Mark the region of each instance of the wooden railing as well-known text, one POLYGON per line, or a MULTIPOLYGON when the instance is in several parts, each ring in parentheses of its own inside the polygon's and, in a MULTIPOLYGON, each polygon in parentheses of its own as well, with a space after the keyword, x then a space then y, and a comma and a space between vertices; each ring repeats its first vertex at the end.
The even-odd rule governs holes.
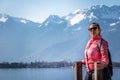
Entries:
MULTIPOLYGON (((82 63, 78 62, 77 61, 74 65, 74 80, 82 80, 83 76, 82 78, 82 63)), ((94 66, 94 71, 95 69, 94 75, 95 73, 94 80, 97 80, 97 63, 95 63, 94 66)))
POLYGON ((94 80, 97 80, 97 62, 95 62, 94 65, 94 80))
POLYGON ((78 62, 77 61, 74 65, 74 80, 82 80, 82 64, 78 62))

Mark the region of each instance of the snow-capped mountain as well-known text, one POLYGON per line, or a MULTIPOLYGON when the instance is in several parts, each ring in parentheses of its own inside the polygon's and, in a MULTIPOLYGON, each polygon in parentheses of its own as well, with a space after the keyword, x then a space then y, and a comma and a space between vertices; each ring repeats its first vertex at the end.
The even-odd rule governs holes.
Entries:
POLYGON ((119 11, 120 7, 120 6, 114 6, 110 7, 103 5, 95 5, 97 6, 92 6, 89 8, 81 10, 79 9, 74 12, 69 14, 69 15, 64 18, 69 21, 71 25, 73 25, 81 22, 82 21, 88 19, 86 20, 92 21, 94 19, 119 19, 120 17, 120 9, 119 11))
POLYGON ((118 61, 120 60, 119 56, 120 56, 119 44, 120 38, 119 30, 120 30, 119 24, 120 26, 120 6, 113 6, 109 7, 104 5, 96 5, 85 9, 80 9, 76 10, 65 16, 61 17, 60 17, 56 15, 51 15, 42 23, 36 23, 26 19, 14 17, 8 15, 2 14, 0 14, 0 60, 1 62, 8 61, 26 61, 24 62, 31 61, 43 61, 41 60, 50 61, 62 61, 60 60, 75 61, 84 58, 84 50, 87 42, 89 38, 90 38, 87 29, 88 31, 88 25, 92 22, 98 22, 100 25, 102 29, 102 36, 108 41, 110 50, 114 61, 118 61))

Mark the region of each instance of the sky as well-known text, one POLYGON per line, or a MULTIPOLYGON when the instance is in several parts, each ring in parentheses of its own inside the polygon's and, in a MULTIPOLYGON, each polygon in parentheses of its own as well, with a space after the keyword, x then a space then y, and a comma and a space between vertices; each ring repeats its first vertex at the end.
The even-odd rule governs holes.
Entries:
POLYGON ((78 9, 84 9, 89 7, 93 5, 102 5, 100 4, 110 6, 116 5, 120 5, 120 0, 0 0, 0 13, 3 14, 7 14, 11 16, 22 18, 23 18, 36 22, 42 23, 45 19, 51 15, 58 15, 60 17, 65 16, 72 12, 73 12, 78 9))

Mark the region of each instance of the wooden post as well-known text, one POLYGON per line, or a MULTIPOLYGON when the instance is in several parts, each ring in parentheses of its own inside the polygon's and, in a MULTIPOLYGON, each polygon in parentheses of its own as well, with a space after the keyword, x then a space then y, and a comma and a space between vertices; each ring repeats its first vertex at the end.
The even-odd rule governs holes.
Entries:
POLYGON ((82 63, 76 62, 74 66, 74 80, 82 80, 82 63))
POLYGON ((95 62, 94 65, 94 80, 97 80, 97 62, 95 62))

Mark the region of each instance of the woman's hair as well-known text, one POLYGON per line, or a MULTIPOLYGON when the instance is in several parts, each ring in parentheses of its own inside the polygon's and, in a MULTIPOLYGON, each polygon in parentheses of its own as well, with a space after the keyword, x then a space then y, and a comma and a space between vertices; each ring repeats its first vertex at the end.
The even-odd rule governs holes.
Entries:
POLYGON ((101 34, 101 29, 99 24, 95 22, 91 23, 89 26, 93 25, 94 26, 98 27, 98 28, 100 31, 101 34))
POLYGON ((101 29, 99 24, 95 22, 92 23, 88 26, 92 25, 96 26, 96 28, 97 26, 100 31, 101 29))

